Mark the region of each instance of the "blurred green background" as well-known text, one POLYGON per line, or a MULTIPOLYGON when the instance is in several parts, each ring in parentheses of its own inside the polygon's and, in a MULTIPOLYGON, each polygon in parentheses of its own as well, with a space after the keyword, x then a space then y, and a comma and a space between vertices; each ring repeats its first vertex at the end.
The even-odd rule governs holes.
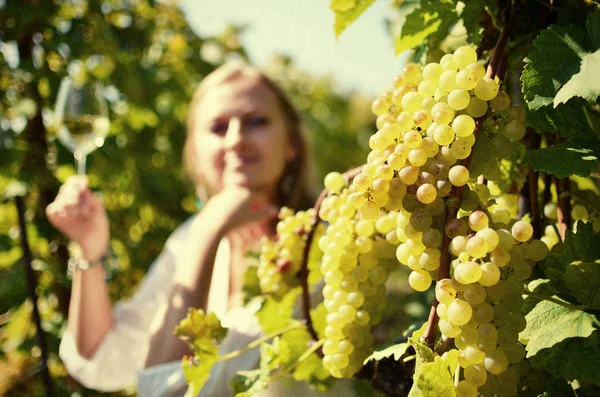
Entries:
MULTIPOLYGON (((103 81, 110 110, 111 128, 104 145, 88 157, 87 171, 91 187, 102 195, 111 220, 111 244, 118 257, 119 272, 109 286, 114 300, 130 295, 172 231, 195 210, 194 190, 181 171, 181 151, 184 141, 187 104, 197 83, 221 63, 231 57, 248 58, 240 39, 243 29, 232 25, 215 37, 199 37, 194 34, 181 11, 174 6, 151 0, 64 1, 30 0, 0 0, 0 396, 44 396, 44 387, 40 374, 40 350, 36 343, 31 301, 27 299, 27 289, 15 203, 11 197, 17 187, 25 188, 27 232, 34 259, 38 302, 50 355, 49 366, 56 395, 101 395, 94 391, 86 390, 68 377, 56 353, 68 310, 70 282, 66 277, 67 243, 47 222, 43 210, 54 198, 61 183, 75 173, 73 155, 56 140, 47 127, 61 79, 78 68, 103 81)), ((370 109, 371 99, 354 92, 341 93, 330 78, 312 76, 295 67, 293 59, 275 53, 265 71, 283 86, 303 114, 316 161, 315 184, 320 185, 324 175, 331 170, 345 171, 365 161, 368 137, 374 132, 374 119, 370 109)))

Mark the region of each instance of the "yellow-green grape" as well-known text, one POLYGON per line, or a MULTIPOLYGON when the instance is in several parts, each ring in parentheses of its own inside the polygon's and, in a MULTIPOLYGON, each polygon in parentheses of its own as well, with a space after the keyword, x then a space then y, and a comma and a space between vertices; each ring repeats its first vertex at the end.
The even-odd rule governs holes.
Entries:
POLYGON ((484 116, 488 110, 488 106, 487 102, 475 96, 472 96, 466 110, 467 114, 474 118, 478 118, 484 116))
POLYGON ((432 184, 426 183, 418 187, 416 195, 419 201, 424 204, 430 204, 436 199, 437 195, 437 189, 432 184))
POLYGON ((417 92, 412 91, 405 94, 402 99, 402 108, 412 113, 416 112, 417 110, 421 109, 422 96, 417 92))
POLYGON ((418 147, 419 148, 414 148, 410 150, 408 157, 409 162, 414 166, 416 167, 420 167, 424 165, 427 161, 428 160, 428 156, 426 152, 418 147))
POLYGON ((401 74, 402 80, 408 85, 414 85, 420 80, 421 76, 421 71, 420 66, 414 63, 407 63, 401 74))
POLYGON ((470 101, 470 97, 469 92, 463 89, 457 88, 449 92, 447 99, 447 103, 455 110, 461 110, 465 109, 468 105, 470 101))
POLYGON ((500 111, 508 109, 510 105, 510 96, 504 91, 500 90, 495 98, 493 98, 490 102, 490 106, 495 110, 500 111))
POLYGON ((406 132, 405 132, 403 137, 403 141, 406 146, 411 149, 419 147, 422 141, 422 136, 418 131, 414 130, 410 130, 406 132))
POLYGON ((412 113, 405 110, 398 115, 396 122, 401 131, 407 131, 413 128, 414 124, 412 113))
POLYGON ((436 143, 441 146, 450 144, 454 141, 455 137, 455 133, 453 129, 447 124, 442 124, 444 125, 439 125, 435 128, 433 137, 436 143))
MULTIPOLYGON (((453 324, 449 321, 443 318, 439 320, 438 326, 440 330, 441 333, 445 336, 449 338, 454 338, 461 334, 461 330, 460 326, 453 324)), ((442 305, 441 303, 438 307, 442 305)))
POLYGON ((335 172, 330 172, 325 176, 324 183, 325 187, 330 191, 335 193, 339 193, 344 186, 345 186, 346 182, 342 174, 335 172))
POLYGON ((476 62, 474 62, 468 65, 467 65, 465 69, 473 71, 478 79, 485 77, 486 71, 485 67, 483 65, 476 62))
POLYGON ((382 97, 383 98, 378 98, 373 101, 371 107, 372 112, 377 116, 383 115, 387 113, 389 110, 391 104, 390 103, 387 99, 382 97))
POLYGON ((433 117, 429 111, 422 109, 415 111, 413 117, 414 127, 421 131, 426 130, 430 126, 433 121, 433 117))
POLYGON ((485 353, 481 351, 478 347, 471 345, 467 345, 459 354, 459 358, 458 360, 461 367, 465 368, 470 365, 479 364, 483 363, 485 357, 485 353))
POLYGON ((517 221, 513 226, 511 230, 512 235, 514 239, 520 242, 525 242, 531 239, 533 234, 533 228, 530 223, 523 221, 517 221))
POLYGON ((494 350, 494 351, 487 353, 484 359, 484 365, 487 371, 492 374, 498 375, 504 372, 508 366, 508 361, 505 355, 502 351, 498 350, 494 350))
POLYGON ((549 202, 551 203, 547 203, 544 205, 543 212, 545 217, 551 220, 556 220, 557 218, 557 207, 556 203, 549 202))
POLYGON ((438 83, 439 89, 447 93, 457 88, 458 88, 456 80, 457 74, 456 70, 445 70, 440 76, 438 83))
POLYGON ((475 262, 469 261, 457 264, 454 270, 454 276, 457 281, 464 285, 473 283, 478 282, 482 275, 482 271, 480 265, 475 262))
POLYGON ((430 81, 426 80, 421 82, 418 86, 417 92, 424 98, 431 97, 434 95, 438 87, 437 83, 433 81, 430 81))
POLYGON ((444 70, 442 66, 437 63, 433 62, 428 64, 423 68, 422 75, 424 80, 429 81, 435 82, 437 83, 440 77, 444 70))
POLYGON ((455 325, 463 325, 469 322, 472 316, 472 309, 470 305, 465 301, 460 299, 456 299, 448 305, 448 311, 447 313, 449 322, 455 325))
POLYGON ((416 291, 422 292, 428 289, 431 285, 432 279, 429 273, 423 270, 413 270, 410 274, 408 280, 410 286, 416 291))
POLYGON ((458 68, 462 69, 468 66, 468 65, 477 61, 477 54, 475 50, 471 47, 467 46, 462 46, 454 51, 453 56, 453 60, 458 68))
POLYGON ((494 250, 495 250, 499 243, 499 237, 497 232, 491 228, 487 227, 484 228, 477 231, 476 235, 482 238, 486 241, 489 253, 490 252, 494 250))
POLYGON ((449 170, 448 178, 451 184, 455 186, 461 186, 465 185, 468 181, 470 176, 467 168, 461 165, 455 165, 449 170))
POLYGON ((455 157, 458 159, 466 159, 470 155, 472 146, 465 138, 458 138, 451 144, 450 148, 453 155, 455 157))
POLYGON ((458 72, 456 76, 456 81, 458 88, 469 91, 475 88, 479 79, 474 71, 470 69, 463 69, 458 72))
POLYGON ((504 136, 510 140, 515 141, 521 140, 525 135, 526 131, 526 127, 524 123, 516 120, 511 120, 505 124, 503 129, 501 131, 504 136))
POLYGON ((468 220, 468 224, 470 228, 474 231, 478 231, 485 228, 489 227, 489 220, 486 214, 482 211, 473 211, 469 216, 468 220))
POLYGON ((448 305, 456 298, 457 291, 454 288, 450 279, 442 279, 437 282, 435 292, 436 299, 441 303, 448 305))
POLYGON ((497 95, 499 91, 499 87, 497 82, 493 79, 489 77, 485 77, 480 79, 474 89, 475 96, 483 101, 489 101, 493 99, 497 95))
POLYGON ((465 137, 473 134, 475 129, 475 121, 471 116, 464 114, 456 116, 452 123, 452 127, 457 137, 465 137))
POLYGON ((453 54, 445 54, 440 60, 440 64, 443 68, 445 70, 456 70, 458 67, 455 61, 454 62, 453 54))
POLYGON ((549 248, 543 241, 534 239, 527 245, 526 250, 526 254, 527 258, 533 260, 534 262, 538 262, 546 258, 549 252, 549 248))
POLYGON ((481 386, 486 383, 487 377, 487 372, 482 364, 474 364, 476 365, 471 365, 465 368, 464 373, 464 377, 467 382, 476 387, 481 386))

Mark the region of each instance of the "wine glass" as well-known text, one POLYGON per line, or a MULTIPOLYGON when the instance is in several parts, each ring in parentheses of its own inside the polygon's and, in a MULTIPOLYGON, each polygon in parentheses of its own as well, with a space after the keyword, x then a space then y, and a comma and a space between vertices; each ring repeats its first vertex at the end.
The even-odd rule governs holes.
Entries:
POLYGON ((99 147, 103 145, 110 126, 107 103, 104 97, 102 83, 96 80, 78 81, 70 77, 64 77, 61 82, 54 113, 57 127, 56 134, 61 143, 73 153, 76 161, 79 175, 85 175, 87 155, 99 147))

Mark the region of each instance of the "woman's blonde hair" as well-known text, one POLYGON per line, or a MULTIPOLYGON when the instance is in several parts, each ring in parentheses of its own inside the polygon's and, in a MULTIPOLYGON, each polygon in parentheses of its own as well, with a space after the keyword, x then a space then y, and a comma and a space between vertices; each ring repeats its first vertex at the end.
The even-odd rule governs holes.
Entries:
MULTIPOLYGON (((187 121, 187 135, 183 153, 183 163, 185 171, 198 188, 206 190, 205 183, 197 163, 194 141, 195 118, 197 113, 196 108, 201 102, 207 91, 216 86, 241 77, 255 78, 274 93, 287 124, 289 141, 297 154, 286 165, 279 184, 279 206, 286 206, 295 210, 301 210, 313 206, 315 197, 312 180, 312 172, 313 166, 307 141, 304 135, 301 117, 285 93, 277 84, 258 69, 242 62, 237 61, 223 64, 203 79, 197 88, 189 105, 187 121)), ((199 197, 204 200, 209 197, 199 197)))

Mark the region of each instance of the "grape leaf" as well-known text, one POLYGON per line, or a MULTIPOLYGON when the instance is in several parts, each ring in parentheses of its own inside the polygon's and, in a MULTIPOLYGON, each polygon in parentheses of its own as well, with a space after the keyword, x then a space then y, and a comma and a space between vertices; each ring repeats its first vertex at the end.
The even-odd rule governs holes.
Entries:
POLYGON ((579 221, 576 225, 577 232, 567 230, 563 253, 559 254, 550 253, 546 261, 546 268, 545 273, 557 289, 574 297, 577 303, 581 304, 590 309, 600 309, 600 243, 600 233, 595 233, 592 224, 579 221))
POLYGON ((432 397, 437 396, 446 397, 451 397, 456 396, 456 392, 453 381, 454 377, 454 373, 458 364, 458 351, 454 349, 449 351, 442 356, 435 356, 434 361, 420 364, 416 367, 414 378, 414 384, 409 394, 409 397, 432 397))
POLYGON ((470 36, 469 42, 478 43, 480 40, 482 28, 482 21, 486 12, 486 6, 492 8, 492 14, 497 15, 497 5, 484 0, 472 0, 466 2, 460 16, 462 20, 468 35, 470 36))
POLYGON ((596 11, 595 12, 589 13, 587 17, 585 26, 593 49, 596 50, 600 48, 600 12, 596 11))
POLYGON ((572 175, 577 175, 586 177, 599 166, 598 158, 595 152, 587 148, 580 147, 568 141, 551 147, 527 151, 522 161, 529 163, 535 171, 543 171, 555 175, 560 178, 572 175))
POLYGON ((272 299, 267 299, 262 305, 257 313, 257 317, 263 330, 267 334, 283 328, 291 324, 293 313, 293 309, 301 292, 301 288, 296 288, 288 292, 280 301, 272 299))
POLYGON ((600 333, 595 331, 592 335, 586 338, 570 338, 556 344, 550 348, 542 350, 528 360, 534 368, 542 368, 546 370, 556 377, 563 377, 571 380, 576 379, 580 381, 591 382, 597 385, 600 385, 600 333))
POLYGON ((402 342, 404 343, 392 344, 387 344, 376 349, 373 352, 369 357, 367 357, 363 363, 365 365, 370 361, 379 361, 385 358, 393 356, 394 360, 398 361, 406 352, 410 346, 408 342, 402 342))
POLYGON ((331 0, 330 5, 330 9, 334 11, 341 11, 339 12, 347 11, 355 7, 357 1, 353 0, 331 0))
POLYGON ((227 334, 228 329, 221 326, 220 321, 214 313, 205 314, 203 310, 190 308, 187 315, 176 328, 174 333, 181 339, 187 342, 194 356, 193 358, 184 357, 182 361, 182 368, 187 382, 189 386, 185 396, 190 397, 196 396, 200 391, 210 376, 210 371, 212 367, 218 360, 218 345, 227 334))
POLYGON ((196 397, 206 382, 209 378, 211 369, 217 361, 217 354, 212 355, 204 354, 200 360, 184 357, 182 364, 183 373, 188 384, 188 388, 184 397, 196 397))
POLYGON ((594 103, 600 94, 600 50, 590 54, 586 54, 582 56, 581 62, 580 71, 572 76, 570 80, 559 90, 554 99, 554 107, 562 103, 566 102, 574 96, 579 96, 585 99, 590 103, 594 103))
POLYGON ((586 36, 584 30, 577 26, 571 25, 566 27, 554 25, 540 33, 533 43, 534 50, 525 59, 526 63, 521 78, 523 86, 523 94, 530 110, 535 110, 554 103, 554 97, 562 85, 566 84, 573 75, 579 71, 582 57, 585 53, 584 46, 586 36))
POLYGON ((422 2, 420 7, 415 9, 407 16, 400 35, 396 41, 395 46, 396 55, 405 51, 416 47, 424 42, 431 35, 437 34, 439 40, 443 39, 448 33, 450 26, 458 20, 458 16, 452 3, 446 2, 422 2))
POLYGON ((583 311, 570 309, 552 302, 546 301, 542 301, 531 311, 526 315, 527 327, 519 336, 528 341, 526 348, 527 352, 527 357, 531 357, 535 355, 540 351, 544 349, 551 348, 556 344, 561 342, 567 339, 576 337, 585 338, 591 335, 594 331, 594 316, 583 311))
POLYGON ((336 11, 334 26, 334 30, 337 37, 352 23, 370 6, 374 3, 375 0, 355 0, 355 4, 353 8, 348 9, 344 11, 336 11))

